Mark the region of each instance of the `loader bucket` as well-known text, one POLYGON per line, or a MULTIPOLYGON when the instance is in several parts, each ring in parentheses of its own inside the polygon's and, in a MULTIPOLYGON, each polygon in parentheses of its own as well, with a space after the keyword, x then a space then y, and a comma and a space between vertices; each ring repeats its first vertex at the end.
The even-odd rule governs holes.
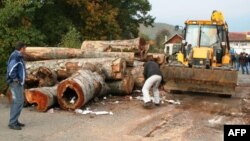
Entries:
POLYGON ((189 68, 185 66, 164 66, 160 69, 162 69, 163 77, 166 82, 165 87, 164 85, 165 88, 170 90, 187 91, 203 93, 207 93, 218 94, 227 95, 231 96, 231 95, 235 94, 235 88, 237 84, 237 71, 233 70, 220 69, 216 69, 194 68, 189 68))

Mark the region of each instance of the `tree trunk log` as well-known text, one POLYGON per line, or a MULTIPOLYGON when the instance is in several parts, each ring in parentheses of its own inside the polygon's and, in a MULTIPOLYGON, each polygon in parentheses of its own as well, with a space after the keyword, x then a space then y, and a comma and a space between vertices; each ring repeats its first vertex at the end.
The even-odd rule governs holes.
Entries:
POLYGON ((125 59, 127 66, 133 66, 134 62, 134 53, 132 52, 100 52, 86 51, 84 54, 84 58, 105 58, 109 57, 112 58, 121 58, 125 59))
MULTIPOLYGON (((12 102, 12 98, 13 100, 12 95, 12 93, 9 87, 7 91, 6 90, 6 94, 9 104, 13 103, 12 102)), ((25 93, 23 93, 24 97, 24 107, 28 105, 27 99, 26 98, 25 93)))
POLYGON ((26 80, 26 84, 27 88, 42 87, 47 87, 54 86, 57 82, 57 76, 55 72, 48 68, 43 66, 44 67, 39 67, 38 69, 27 75, 26 80))
POLYGON ((132 76, 134 80, 134 89, 142 89, 143 85, 144 85, 144 81, 145 81, 143 74, 144 70, 144 67, 142 66, 135 66, 137 67, 130 68, 129 71, 132 76))
POLYGON ((110 88, 110 91, 108 92, 109 94, 118 95, 130 95, 132 93, 134 86, 134 80, 132 76, 130 75, 126 75, 122 80, 114 81, 108 81, 106 82, 110 88))
POLYGON ((143 38, 135 38, 137 39, 125 40, 121 40, 103 41, 84 41, 82 44, 81 49, 85 50, 86 51, 103 52, 114 52, 112 51, 119 52, 134 52, 139 55, 140 58, 143 59, 145 58, 150 46, 146 42, 143 38))
POLYGON ((68 59, 54 60, 38 61, 30 62, 26 62, 27 74, 34 74, 40 67, 44 67, 44 66, 52 71, 56 72, 58 78, 62 78, 66 76, 70 76, 72 74, 76 72, 80 69, 84 68, 85 67, 87 63, 97 65, 100 69, 101 67, 102 72, 105 76, 105 79, 110 80, 118 80, 122 79, 125 74, 126 64, 125 60, 120 58, 117 59, 113 58, 86 58, 82 59, 68 59), (59 76, 62 75, 64 76, 59 76))
POLYGON ((36 106, 37 111, 44 112, 48 110, 48 108, 52 107, 53 106, 58 103, 57 102, 56 95, 57 95, 56 90, 57 92, 57 86, 53 86, 55 87, 44 87, 28 89, 25 90, 25 95, 28 102, 28 103, 33 104, 33 103, 37 104, 37 108, 36 106))
POLYGON ((73 110, 79 108, 80 108, 86 104, 89 100, 96 96, 104 95, 108 92, 108 87, 105 82, 102 76, 95 72, 91 72, 90 70, 80 70, 69 78, 63 81, 58 85, 57 92, 58 102, 61 108, 66 110, 67 109, 73 110))
POLYGON ((139 61, 135 60, 137 61, 134 61, 134 63, 133 67, 143 66, 145 62, 139 61))
MULTIPOLYGON (((128 73, 132 75, 134 80, 134 89, 142 89, 143 85, 144 85, 145 79, 143 74, 144 70, 144 66, 140 65, 142 66, 138 66, 131 68, 129 68, 127 69, 128 73)), ((164 73, 164 66, 161 66, 160 68, 162 73, 164 73)), ((165 82, 167 81, 166 77, 165 79, 163 75, 163 78, 165 82)))
POLYGON ((67 48, 49 47, 27 47, 24 55, 24 59, 28 61, 46 60, 59 59, 79 58, 83 58, 84 56, 84 51, 80 49, 72 48, 67 48))
POLYGON ((89 51, 85 51, 81 49, 69 48, 50 47, 27 47, 24 56, 25 60, 30 61, 52 60, 55 59, 61 59, 80 58, 105 58, 109 57, 112 58, 124 58, 126 61, 128 66, 133 66, 134 58, 134 53, 118 52, 99 52, 89 51))
POLYGON ((151 57, 152 58, 153 58, 154 61, 160 65, 164 64, 166 62, 166 58, 165 54, 157 53, 148 53, 145 61, 149 61, 151 57))

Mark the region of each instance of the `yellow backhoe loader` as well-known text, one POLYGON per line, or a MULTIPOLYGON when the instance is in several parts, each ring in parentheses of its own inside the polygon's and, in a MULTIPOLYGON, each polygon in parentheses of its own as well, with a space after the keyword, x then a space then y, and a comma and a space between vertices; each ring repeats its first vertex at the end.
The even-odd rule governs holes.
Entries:
POLYGON ((224 20, 223 14, 219 11, 213 11, 211 18, 211 20, 189 20, 185 22, 184 32, 184 40, 182 41, 182 45, 176 57, 178 63, 170 63, 163 67, 163 75, 166 80, 166 84, 165 87, 170 90, 185 91, 219 94, 230 96, 235 94, 235 88, 237 84, 237 71, 233 69, 230 59, 230 49, 228 35, 228 28, 227 24, 224 20))

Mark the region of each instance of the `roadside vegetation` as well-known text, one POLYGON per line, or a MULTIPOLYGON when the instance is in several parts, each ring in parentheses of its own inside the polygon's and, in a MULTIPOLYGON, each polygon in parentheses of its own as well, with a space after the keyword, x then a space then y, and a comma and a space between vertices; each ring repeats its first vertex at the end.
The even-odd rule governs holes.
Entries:
POLYGON ((152 9, 150 3, 146 0, 121 1, 117 2, 117 0, 46 0, 36 1, 24 0, 20 1, 14 0, 0 0, 0 52, 1 56, 0 63, 0 90, 2 93, 5 80, 6 63, 9 55, 14 49, 15 42, 19 40, 24 41, 27 45, 38 46, 49 46, 56 47, 58 46, 79 48, 83 40, 105 40, 126 39, 130 39, 138 36, 139 32, 139 25, 151 26, 154 22, 154 17, 153 17, 147 13, 152 9))

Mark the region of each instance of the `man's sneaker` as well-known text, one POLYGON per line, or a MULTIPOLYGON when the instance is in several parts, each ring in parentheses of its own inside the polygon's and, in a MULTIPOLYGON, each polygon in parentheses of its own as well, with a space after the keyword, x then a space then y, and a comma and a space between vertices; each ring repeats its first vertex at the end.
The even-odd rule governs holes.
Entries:
POLYGON ((17 121, 17 125, 21 127, 24 127, 25 125, 25 124, 18 122, 17 121))
POLYGON ((9 128, 15 130, 21 130, 22 128, 20 126, 16 125, 8 125, 9 128))
POLYGON ((153 104, 150 100, 149 102, 144 103, 144 108, 148 109, 152 108, 153 104))
POLYGON ((160 105, 160 103, 155 103, 154 102, 155 106, 159 107, 160 105))

